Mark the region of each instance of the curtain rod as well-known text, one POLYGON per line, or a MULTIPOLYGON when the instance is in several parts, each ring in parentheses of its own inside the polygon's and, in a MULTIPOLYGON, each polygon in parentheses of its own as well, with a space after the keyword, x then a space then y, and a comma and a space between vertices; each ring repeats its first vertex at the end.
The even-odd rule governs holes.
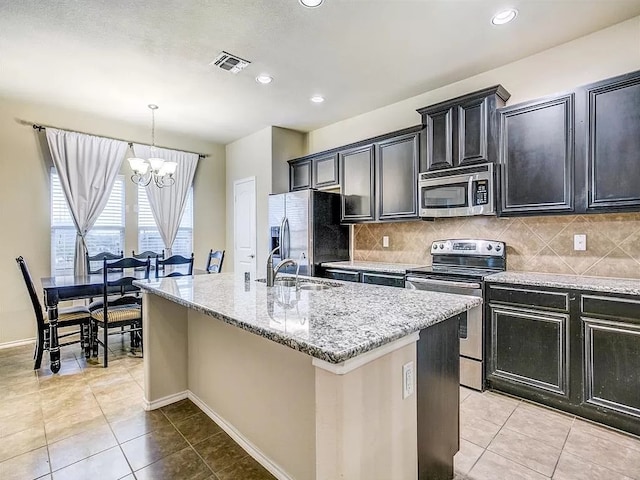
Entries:
MULTIPOLYGON (((48 128, 55 128, 61 130, 70 131, 87 135, 96 136, 101 136, 89 133, 72 130, 65 129, 61 129, 57 127, 46 125, 32 124, 32 128, 40 132, 48 128)), ((114 140, 125 142, 131 147, 133 146, 133 143, 137 143, 141 145, 150 146, 152 145, 148 144, 139 142, 134 142, 127 140, 111 137, 106 137, 102 136, 103 138, 108 138, 114 140)), ((178 150, 186 153, 197 154, 200 159, 205 158, 209 156, 208 154, 202 154, 197 152, 193 152, 184 150, 178 150)), ((177 150, 162 146, 156 145, 157 148, 162 148, 172 150, 177 150)))

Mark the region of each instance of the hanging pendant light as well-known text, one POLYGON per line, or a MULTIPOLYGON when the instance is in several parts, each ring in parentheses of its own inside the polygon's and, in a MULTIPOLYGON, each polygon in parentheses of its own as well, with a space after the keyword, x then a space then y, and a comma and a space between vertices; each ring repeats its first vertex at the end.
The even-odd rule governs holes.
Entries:
POLYGON ((130 166, 134 173, 131 177, 131 180, 138 185, 146 186, 150 184, 152 179, 157 187, 161 188, 174 185, 175 181, 174 175, 177 167, 177 163, 156 157, 155 136, 155 112, 159 107, 153 103, 147 106, 151 110, 152 118, 152 144, 150 150, 150 159, 134 158, 128 158, 130 166))

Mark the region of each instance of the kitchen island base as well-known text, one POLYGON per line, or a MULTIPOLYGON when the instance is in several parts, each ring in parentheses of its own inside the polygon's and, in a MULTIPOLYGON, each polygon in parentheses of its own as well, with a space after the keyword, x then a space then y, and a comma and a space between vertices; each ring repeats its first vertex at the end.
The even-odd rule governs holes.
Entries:
MULTIPOLYGON (((434 424, 422 432, 432 436, 428 447, 418 450, 420 423, 427 418, 418 414, 419 394, 403 398, 402 366, 410 362, 428 361, 437 363, 426 369, 418 366, 418 393, 436 390, 420 387, 421 372, 447 370, 457 365, 458 351, 454 348, 420 356, 416 333, 364 354, 370 361, 361 365, 360 356, 326 368, 317 365, 328 362, 314 360, 311 356, 244 330, 221 320, 153 294, 145 293, 143 297, 144 328, 145 399, 149 409, 154 409, 188 396, 250 454, 277 478, 304 480, 364 479, 373 480, 452 479, 453 451, 448 461, 442 457, 442 449, 432 452, 431 447, 447 441, 447 437, 458 435, 457 417, 446 426, 448 414, 433 410, 427 416, 434 424)), ((431 338, 423 346, 431 348, 442 340, 436 337, 453 334, 457 341, 458 316, 422 330, 421 338, 431 338)), ((449 399, 448 404, 458 406, 456 389, 455 398, 449 399)), ((438 403, 432 403, 430 408, 440 408, 438 403)))

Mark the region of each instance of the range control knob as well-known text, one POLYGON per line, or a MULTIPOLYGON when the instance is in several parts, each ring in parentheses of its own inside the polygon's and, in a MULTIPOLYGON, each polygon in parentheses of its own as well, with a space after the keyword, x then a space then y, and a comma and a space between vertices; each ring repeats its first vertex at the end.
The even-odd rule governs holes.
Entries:
POLYGON ((499 252, 502 248, 500 244, 496 245, 495 249, 499 252))
POLYGON ((491 251, 493 248, 491 244, 488 244, 487 246, 487 250, 491 251))
POLYGON ((439 245, 440 249, 444 249, 444 244, 440 243, 442 244, 439 245))

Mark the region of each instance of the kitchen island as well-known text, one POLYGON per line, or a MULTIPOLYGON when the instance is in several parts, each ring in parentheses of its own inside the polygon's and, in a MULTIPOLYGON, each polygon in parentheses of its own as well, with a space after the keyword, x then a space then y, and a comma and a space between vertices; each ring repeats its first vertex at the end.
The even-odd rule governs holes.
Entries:
POLYGON ((481 302, 479 298, 313 279, 302 280, 327 285, 324 290, 303 290, 280 284, 270 288, 258 281, 246 281, 231 273, 164 279, 137 283, 143 288, 145 391, 146 408, 154 409, 188 397, 277 478, 305 480, 362 479, 436 479, 453 477, 452 458, 458 443, 458 326, 460 315, 481 302), (416 383, 417 395, 411 391, 416 383))

